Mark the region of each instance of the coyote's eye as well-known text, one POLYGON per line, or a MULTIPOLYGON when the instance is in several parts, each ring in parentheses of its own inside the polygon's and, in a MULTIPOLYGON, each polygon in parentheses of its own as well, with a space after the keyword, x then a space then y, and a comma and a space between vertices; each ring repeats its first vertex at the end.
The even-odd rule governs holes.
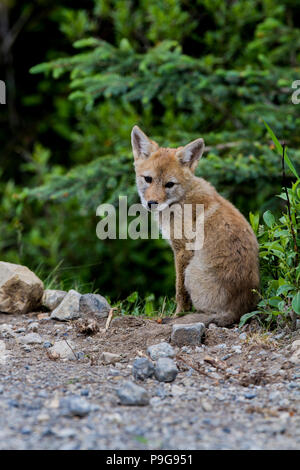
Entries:
POLYGON ((173 182, 169 182, 165 184, 166 189, 167 188, 170 188, 174 186, 175 183, 173 182))
POLYGON ((145 176, 144 178, 147 183, 151 183, 152 181, 152 177, 148 176, 145 176))

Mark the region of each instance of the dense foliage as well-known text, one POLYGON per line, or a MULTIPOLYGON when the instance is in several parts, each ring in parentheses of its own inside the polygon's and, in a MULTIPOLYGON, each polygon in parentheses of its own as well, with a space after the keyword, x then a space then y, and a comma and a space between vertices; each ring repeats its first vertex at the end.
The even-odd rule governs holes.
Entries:
MULTIPOLYGON (((297 169, 300 163, 299 106, 292 104, 292 83, 299 78, 300 36, 300 5, 296 0, 236 0, 194 0, 139 1, 129 0, 92 0, 81 2, 39 0, 35 2, 2 2, 11 27, 18 35, 10 46, 2 47, 1 55, 10 85, 10 103, 1 116, 1 139, 4 143, 1 156, 0 189, 3 195, 0 204, 1 257, 12 262, 21 262, 36 270, 53 285, 74 286, 75 280, 80 290, 98 290, 116 300, 136 291, 150 299, 153 292, 162 304, 165 295, 174 295, 174 271, 171 251, 163 240, 123 240, 101 241, 96 238, 96 207, 103 202, 117 203, 119 195, 127 195, 129 202, 137 201, 129 133, 136 123, 163 146, 179 146, 202 135, 206 141, 206 151, 196 172, 208 179, 248 217, 250 213, 272 211, 277 221, 285 205, 284 199, 274 197, 281 189, 281 159, 261 120, 268 122, 280 140, 287 142, 290 157, 297 169), (26 48, 33 53, 24 55, 26 48)), ((291 187, 294 177, 287 167, 286 184, 291 187)), ((273 234, 260 235, 263 244, 273 234)))

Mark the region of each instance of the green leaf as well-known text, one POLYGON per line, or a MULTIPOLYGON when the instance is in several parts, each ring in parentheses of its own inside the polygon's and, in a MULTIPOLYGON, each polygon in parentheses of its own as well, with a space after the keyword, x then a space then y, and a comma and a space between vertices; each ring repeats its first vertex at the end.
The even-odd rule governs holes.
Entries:
POLYGON ((268 227, 270 227, 270 228, 274 225, 275 221, 275 219, 272 213, 268 210, 263 214, 263 218, 268 227))
MULTIPOLYGON (((267 123, 263 120, 264 124, 266 127, 270 135, 279 154, 282 155, 283 151, 283 147, 282 146, 276 137, 274 133, 267 123)), ((286 151, 286 147, 285 149, 284 155, 284 159, 291 171, 298 180, 299 178, 299 176, 294 166, 291 161, 287 155, 286 151)))
POLYGON ((252 311, 254 312, 250 312, 243 315, 240 320, 239 327, 240 328, 246 323, 249 318, 251 318, 260 313, 260 311, 252 311))
POLYGON ((133 303, 137 301, 138 297, 138 292, 133 292, 133 293, 129 295, 126 299, 128 302, 133 303))
POLYGON ((258 212, 254 214, 251 212, 250 211, 249 216, 250 223, 252 227, 254 232, 257 234, 259 226, 259 214, 258 212))
POLYGON ((292 307, 295 312, 295 313, 300 315, 300 291, 298 291, 296 295, 293 298, 292 303, 292 307))

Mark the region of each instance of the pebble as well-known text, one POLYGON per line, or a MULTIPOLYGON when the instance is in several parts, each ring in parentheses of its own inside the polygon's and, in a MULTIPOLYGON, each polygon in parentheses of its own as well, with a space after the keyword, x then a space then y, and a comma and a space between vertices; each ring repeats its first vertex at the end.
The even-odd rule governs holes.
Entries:
POLYGON ((55 356, 56 355, 62 359, 75 360, 76 360, 76 356, 74 354, 75 350, 75 346, 71 340, 66 341, 62 340, 63 341, 56 341, 53 346, 49 348, 49 352, 55 356))
POLYGON ((108 352, 102 352, 101 357, 100 355, 100 360, 104 362, 106 364, 114 364, 120 361, 121 357, 120 355, 108 352))
POLYGON ((18 339, 19 341, 20 342, 24 344, 40 344, 43 342, 41 337, 39 334, 35 333, 30 333, 18 339))
POLYGON ((38 331, 39 326, 38 322, 32 322, 32 323, 28 325, 28 330, 34 332, 38 331))
POLYGON ((125 381, 122 385, 116 392, 120 401, 121 405, 128 405, 132 406, 136 405, 140 406, 149 405, 149 397, 147 391, 142 387, 137 385, 130 381, 125 381))
POLYGON ((201 344, 201 339, 205 331, 205 327, 203 323, 195 323, 193 324, 176 324, 172 326, 171 341, 172 343, 178 346, 191 345, 197 345, 201 344))
POLYGON ((178 369, 175 363, 172 359, 166 357, 162 357, 158 359, 158 360, 155 367, 155 376, 158 381, 163 382, 169 382, 174 381, 178 373, 178 369))
POLYGON ((244 331, 244 333, 242 333, 239 335, 239 339, 244 341, 245 340, 247 339, 247 335, 244 331))
POLYGON ((137 358, 134 362, 132 368, 132 373, 135 379, 140 380, 145 380, 145 379, 153 376, 154 372, 154 367, 153 363, 146 358, 144 357, 140 357, 142 358, 137 358))
POLYGON ((44 349, 45 348, 48 348, 52 347, 53 344, 49 341, 45 341, 43 344, 44 349))
POLYGON ((83 398, 79 396, 69 396, 71 397, 66 397, 61 399, 59 404, 61 411, 64 416, 77 416, 81 417, 85 416, 89 414, 92 408, 88 401, 83 398))
POLYGON ((252 392, 247 392, 249 393, 245 393, 244 396, 246 399, 252 399, 256 397, 256 393, 252 392))
POLYGON ((19 334, 19 333, 23 333, 27 330, 24 328, 19 328, 16 330, 14 331, 19 334))
POLYGON ((235 352, 237 354, 241 354, 242 352, 241 346, 239 345, 233 345, 231 348, 231 350, 235 352))
POLYGON ((0 335, 4 338, 13 338, 17 335, 16 334, 13 330, 11 325, 5 323, 1 325, 0 326, 0 335))
POLYGON ((165 342, 162 342, 148 347, 147 352, 151 359, 155 361, 162 357, 173 357, 175 356, 175 352, 173 348, 169 343, 165 342))

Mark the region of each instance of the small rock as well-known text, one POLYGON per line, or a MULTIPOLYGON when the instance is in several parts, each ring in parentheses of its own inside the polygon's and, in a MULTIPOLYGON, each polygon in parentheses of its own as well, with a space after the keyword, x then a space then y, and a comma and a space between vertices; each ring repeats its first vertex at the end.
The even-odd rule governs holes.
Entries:
POLYGON ((59 403, 59 405, 62 410, 62 414, 65 416, 76 416, 83 417, 89 414, 92 409, 92 408, 88 401, 85 399, 79 396, 69 396, 71 397, 62 398, 59 403))
POLYGON ((81 389, 80 395, 83 396, 88 396, 89 394, 89 390, 87 389, 83 389, 82 391, 81 389))
POLYGON ((203 323, 195 323, 193 324, 183 324, 173 325, 171 337, 171 342, 178 346, 191 345, 197 345, 201 344, 201 339, 205 330, 205 327, 203 323))
POLYGON ((56 341, 53 346, 49 349, 50 354, 55 355, 53 356, 57 355, 62 359, 76 360, 77 358, 75 354, 75 347, 72 341, 68 340, 68 342, 67 342, 63 340, 61 341, 56 341))
POLYGON ((21 327, 22 328, 18 328, 16 331, 16 333, 19 333, 17 334, 22 333, 23 333, 27 330, 26 329, 21 327))
POLYGON ((18 338, 18 341, 24 344, 40 344, 42 343, 42 339, 40 335, 36 333, 30 333, 22 337, 18 338))
POLYGON ((189 354, 191 354, 192 350, 191 348, 187 346, 183 346, 181 349, 182 352, 189 354))
POLYGON ((102 296, 98 294, 86 294, 81 296, 80 301, 80 311, 85 314, 94 314, 101 318, 107 317, 111 308, 106 299, 102 296))
POLYGON ((210 323, 208 327, 209 329, 213 329, 217 328, 217 325, 214 323, 210 323))
POLYGON ((51 318, 56 320, 65 321, 74 319, 80 317, 80 301, 81 295, 74 290, 70 290, 55 310, 51 314, 51 318))
POLYGON ((256 393, 252 392, 247 392, 249 393, 245 393, 244 397, 247 399, 252 399, 256 397, 256 393))
POLYGON ((43 347, 45 348, 49 348, 52 347, 52 343, 50 341, 46 341, 43 343, 43 347))
POLYGON ((56 290, 46 289, 44 292, 42 299, 42 305, 51 311, 58 307, 67 294, 67 292, 62 290, 56 290))
POLYGON ((40 320, 50 320, 50 315, 49 317, 48 313, 41 313, 37 315, 37 319, 40 320))
POLYGON ((28 330, 34 332, 38 331, 39 325, 37 322, 34 322, 30 324, 29 323, 28 330))
POLYGON ((239 335, 239 339, 244 341, 245 340, 247 339, 247 335, 244 331, 244 333, 242 333, 239 335))
POLYGON ((201 405, 203 410, 207 412, 209 412, 213 410, 213 408, 212 403, 208 400, 204 398, 201 401, 201 405))
POLYGON ((233 345, 231 348, 231 350, 235 352, 237 354, 241 354, 242 352, 241 346, 239 345, 233 345))
POLYGON ((6 362, 8 358, 9 354, 7 350, 6 349, 6 345, 4 341, 0 340, 0 365, 5 365, 6 362))
POLYGON ((7 338, 14 338, 16 337, 16 333, 13 330, 11 325, 5 323, 1 325, 0 326, 0 333, 2 337, 7 338))
POLYGON ((154 365, 147 358, 143 357, 136 359, 133 364, 132 371, 133 375, 135 379, 144 380, 147 378, 152 377, 154 373, 154 365))
POLYGON ((283 331, 279 333, 275 335, 274 334, 274 339, 278 340, 283 338, 285 336, 286 332, 284 331, 283 331))
POLYGON ((137 405, 141 406, 149 404, 149 397, 147 391, 143 388, 137 385, 130 381, 125 381, 119 389, 117 389, 117 394, 120 400, 121 404, 126 405, 137 405))
POLYGON ((0 262, 0 311, 5 313, 14 314, 24 314, 39 307, 43 293, 44 287, 42 281, 31 271, 25 266, 4 262, 0 262))
POLYGON ((292 352, 295 351, 300 348, 300 340, 298 340, 294 341, 291 345, 291 350, 292 352))
POLYGON ((108 352, 102 352, 101 357, 100 355, 100 360, 101 360, 106 364, 114 364, 120 361, 121 357, 120 355, 108 352))
POLYGON ((299 330, 300 328, 300 319, 296 320, 296 330, 299 330))
POLYGON ((174 361, 171 359, 167 357, 160 357, 157 362, 155 368, 155 376, 158 381, 163 382, 169 382, 174 381, 178 373, 178 370, 176 365, 174 361))
POLYGON ((175 352, 173 348, 169 343, 165 342, 162 342, 148 347, 147 352, 151 359, 155 361, 161 357, 173 357, 175 356, 175 352))
POLYGON ((295 350, 293 354, 292 355, 289 360, 294 364, 300 364, 300 346, 299 349, 295 350))
POLYGON ((31 429, 27 427, 23 427, 20 432, 21 432, 21 434, 25 435, 29 435, 33 432, 32 431, 31 429))

